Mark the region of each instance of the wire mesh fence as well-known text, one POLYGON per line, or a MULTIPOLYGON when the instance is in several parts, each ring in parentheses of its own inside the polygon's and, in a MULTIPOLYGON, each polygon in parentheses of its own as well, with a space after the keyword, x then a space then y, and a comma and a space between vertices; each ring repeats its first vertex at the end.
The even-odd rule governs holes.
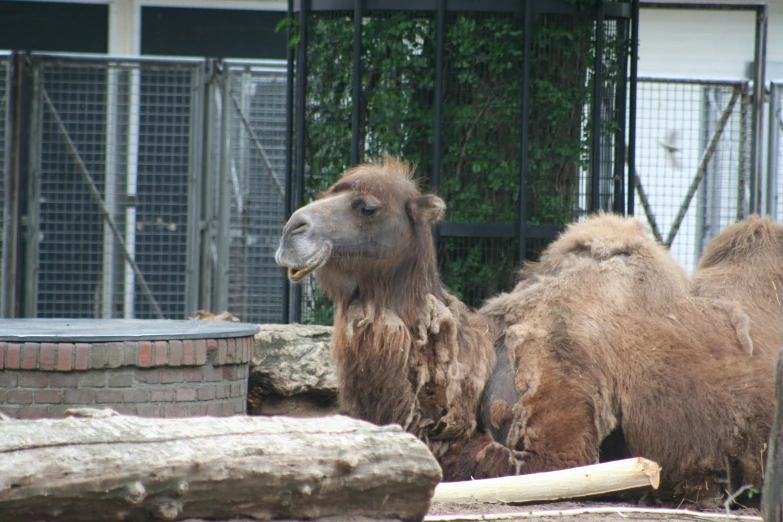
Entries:
POLYGON ((199 208, 191 187, 198 164, 194 130, 198 128, 202 100, 200 93, 202 61, 120 60, 40 55, 32 57, 33 92, 28 199, 30 203, 27 258, 34 269, 28 277, 25 299, 25 315, 41 317, 77 317, 180 318, 186 314, 188 305, 188 278, 196 261, 189 250, 194 232, 189 225, 189 210, 199 208))
POLYGON ((24 98, 30 98, 29 125, 18 130, 26 172, 14 174, 24 182, 21 190, 26 219, 2 223, 4 231, 13 228, 23 240, 23 270, 18 279, 3 266, 3 292, 11 284, 21 292, 22 315, 30 317, 183 318, 200 309, 231 312, 250 322, 281 322, 285 275, 274 263, 273 255, 284 219, 285 106, 286 86, 284 62, 259 61, 214 63, 204 59, 153 58, 125 59, 93 55, 44 54, 16 55, 0 53, 0 200, 4 209, 9 202, 5 189, 11 74, 24 78, 24 98), (19 62, 24 70, 12 72, 10 64, 19 62))
MULTIPOLYGON (((139 139, 135 245, 137 262, 165 316, 180 317, 190 312, 195 303, 195 298, 187 285, 194 286, 195 282, 191 280, 197 261, 193 247, 196 231, 195 215, 200 206, 194 185, 200 174, 200 130, 203 99, 201 62, 170 62, 163 64, 142 64, 140 74, 139 105, 139 139)), ((151 299, 146 297, 136 284, 135 317, 151 317, 156 313, 151 299)))
POLYGON ((750 84, 745 81, 712 81, 653 78, 638 78, 636 170, 637 179, 635 201, 636 214, 645 217, 656 237, 670 248, 672 253, 688 271, 694 269, 706 244, 723 228, 748 214, 751 136, 750 130, 752 102, 750 84))
MULTIPOLYGON (((274 264, 274 253, 284 221, 286 109, 285 62, 158 58, 120 59, 102 56, 33 54, 25 62, 30 78, 31 115, 29 132, 23 137, 29 154, 24 191, 28 217, 24 226, 26 270, 23 275, 25 317, 184 318, 201 309, 215 312, 227 310, 243 320, 258 323, 283 321, 284 271, 274 264)), ((0 83, 0 101, 5 99, 4 83, 0 83)), ((0 154, 4 142, 0 133, 0 154)))
MULTIPOLYGON (((24 314, 41 317, 184 317, 198 310, 229 311, 246 322, 282 322, 286 279, 272 259, 285 218, 286 73, 283 62, 138 59, 31 54, 26 77, 30 77, 32 109, 28 136, 23 137, 29 170, 22 176, 27 217, 24 233, 24 314)), ((636 209, 685 267, 692 270, 705 244, 724 227, 748 213, 752 95, 749 82, 641 78, 638 86, 636 209)), ((483 117, 490 113, 514 120, 521 109, 515 73, 492 89, 476 89, 493 64, 469 64, 458 55, 445 56, 441 169, 441 192, 458 198, 466 193, 456 173, 467 171, 462 183, 472 183, 493 197, 494 204, 470 202, 450 210, 449 222, 504 228, 514 221, 518 188, 516 174, 494 191, 491 181, 507 170, 515 174, 521 149, 517 128, 483 117), (484 170, 495 161, 464 162, 483 151, 501 159, 497 173, 484 170)), ((622 118, 624 88, 616 74, 625 68, 616 56, 607 55, 601 73, 599 140, 591 134, 595 71, 573 77, 546 75, 556 57, 534 63, 533 73, 556 82, 552 88, 577 96, 576 112, 561 115, 571 125, 557 125, 559 135, 546 129, 556 115, 536 113, 536 98, 548 96, 541 81, 532 92, 531 120, 537 130, 528 150, 540 151, 531 160, 531 170, 542 170, 548 180, 571 180, 569 187, 531 183, 538 200, 563 211, 559 196, 567 193, 572 200, 566 218, 532 206, 527 211, 541 223, 575 219, 590 207, 592 169, 599 168, 600 209, 613 210, 618 199, 618 138, 612 124, 622 118), (583 160, 563 159, 572 146, 581 147, 583 160), (602 151, 595 161, 588 152, 598 145, 602 151)), ((331 30, 337 43, 354 28, 350 13, 312 14, 310 28, 328 43, 308 50, 317 67, 308 70, 305 162, 308 180, 306 200, 350 163, 350 71, 345 70, 353 49, 328 44, 331 30), (317 60, 320 52, 339 59, 317 60), (344 121, 342 129, 325 121, 344 121)), ((364 66, 369 71, 361 87, 369 119, 361 126, 362 149, 377 154, 391 150, 399 133, 420 135, 421 149, 406 145, 405 155, 423 164, 422 175, 431 173, 432 124, 420 114, 392 114, 383 101, 405 97, 407 107, 429 115, 429 81, 416 83, 416 60, 401 69, 367 53, 364 66)), ((519 250, 514 236, 478 237, 456 232, 440 237, 440 264, 457 292, 472 306, 512 284, 519 250), (486 266, 486 279, 473 268, 486 266)), ((778 198, 783 176, 772 176, 783 158, 782 84, 771 84, 768 199, 773 197, 778 214, 783 214, 778 198)), ((9 129, 10 55, 0 55, 0 178, 4 181, 9 129)), ((431 63, 433 51, 425 45, 435 23, 430 15, 419 17, 405 46, 420 45, 421 64, 431 63)), ((313 286, 303 288, 303 321, 322 322, 328 319, 322 296, 313 286)), ((386 13, 364 29, 371 39, 378 28, 409 27, 386 13)), ((533 46, 551 49, 558 32, 542 28, 533 46)), ((610 20, 603 35, 610 42, 625 30, 610 20)), ((448 29, 460 31, 460 17, 449 15, 448 29)), ((491 28, 497 15, 472 17, 491 28)), ((0 181, 0 196, 4 208, 8 198, 0 181)), ((513 60, 504 62, 513 71, 521 65, 513 60)))
POLYGON ((284 269, 275 264, 274 255, 285 219, 284 212, 285 190, 286 68, 281 62, 251 63, 226 61, 223 78, 228 97, 229 118, 222 139, 228 140, 230 153, 229 172, 231 191, 228 299, 228 309, 243 320, 258 323, 279 322, 282 318, 283 294, 286 282, 284 269))

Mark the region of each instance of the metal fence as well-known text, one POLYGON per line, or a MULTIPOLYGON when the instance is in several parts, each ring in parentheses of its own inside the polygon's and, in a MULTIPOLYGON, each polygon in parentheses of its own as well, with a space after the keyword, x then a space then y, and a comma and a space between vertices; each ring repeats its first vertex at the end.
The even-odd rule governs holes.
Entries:
MULTIPOLYGON (((389 151, 416 163, 428 189, 436 190, 446 202, 446 214, 437 229, 439 267, 445 284, 469 305, 480 305, 487 297, 513 286, 521 260, 535 257, 563 226, 583 213, 603 209, 623 211, 625 207, 626 98, 634 98, 626 72, 636 44, 637 1, 599 2, 594 10, 584 10, 559 2, 425 2, 415 5, 383 0, 364 5, 346 1, 317 0, 291 4, 289 14, 297 17, 298 38, 289 52, 289 64, 296 80, 292 105, 292 207, 298 207, 335 181, 346 168, 389 151)), ((305 284, 301 300, 296 294, 291 298, 292 320, 331 322, 328 300, 305 284)))
POLYGON ((224 63, 223 80, 223 107, 228 107, 227 118, 223 119, 222 137, 225 149, 229 152, 222 165, 228 171, 230 183, 230 213, 228 293, 227 309, 241 318, 252 318, 256 322, 276 322, 280 320, 286 281, 282 268, 275 264, 274 255, 285 219, 285 151, 286 113, 286 70, 281 64, 273 62, 264 63, 228 61, 224 63))
POLYGON ((198 202, 194 185, 199 176, 199 120, 202 103, 202 60, 108 60, 104 58, 32 56, 33 89, 27 198, 28 202, 27 259, 31 270, 25 282, 25 315, 32 317, 108 317, 145 318, 182 317, 197 304, 189 287, 198 260, 193 250, 198 202))
MULTIPOLYGON (((273 252, 283 223, 282 172, 285 134, 285 65, 277 62, 215 62, 204 59, 142 58, 127 59, 82 55, 32 54, 22 59, 30 104, 30 120, 22 138, 27 170, 20 175, 27 216, 4 228, 19 228, 23 238, 24 269, 20 283, 3 267, 3 288, 19 285, 24 317, 78 317, 183 318, 200 309, 231 312, 248 322, 282 322, 283 272, 274 265, 273 252)), ((0 122, 4 121, 10 70, 0 55, 0 122)), ((0 125, 0 168, 7 139, 8 125, 0 125)), ((0 192, 4 206, 8 199, 0 192)))
POLYGON ((768 161, 766 193, 766 203, 769 214, 775 219, 783 219, 783 200, 778 196, 783 190, 783 177, 780 173, 783 162, 783 118, 783 80, 771 82, 769 100, 767 157, 768 161))
MULTIPOLYGON (((286 321, 284 301, 288 282, 272 258, 285 217, 286 68, 284 62, 154 58, 130 59, 90 56, 32 54, 21 61, 0 53, 0 220, 3 230, 0 247, 13 231, 23 245, 19 277, 2 263, 3 293, 15 285, 24 304, 22 315, 44 317, 91 317, 182 318, 200 309, 231 312, 243 320, 261 323, 286 321), (26 219, 8 220, 8 179, 13 165, 27 165, 25 172, 16 172, 26 219), (16 130, 11 108, 18 79, 30 101, 29 122, 16 130), (25 156, 11 161, 10 135, 20 134, 13 150, 25 156)), ((648 220, 653 230, 687 269, 693 269, 705 244, 724 227, 747 214, 749 208, 752 111, 755 107, 750 82, 639 78, 636 128, 636 213, 648 220)), ((783 176, 776 175, 783 161, 783 82, 771 84, 766 199, 770 213, 783 214, 777 195, 783 187, 783 176)), ((613 209, 621 193, 609 185, 615 181, 616 145, 600 142, 607 149, 600 157, 600 208, 613 209)), ((588 169, 581 174, 575 215, 591 206, 588 169)), ((619 96, 616 103, 604 103, 604 121, 625 117, 612 112, 626 103, 619 96)), ((14 249, 2 248, 4 261, 14 249)))
POLYGON ((635 214, 646 218, 655 236, 670 248, 674 256, 690 271, 694 268, 706 244, 723 228, 746 216, 749 208, 751 175, 751 115, 754 103, 750 81, 712 81, 654 78, 639 78, 637 100, 635 214))

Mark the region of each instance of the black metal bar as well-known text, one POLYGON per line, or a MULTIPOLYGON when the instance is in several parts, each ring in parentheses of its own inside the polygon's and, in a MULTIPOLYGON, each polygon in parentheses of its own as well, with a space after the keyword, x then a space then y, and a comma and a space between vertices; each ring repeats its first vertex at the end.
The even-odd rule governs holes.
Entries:
MULTIPOLYGON (((294 209, 301 207, 304 200, 305 166, 305 142, 306 122, 305 118, 306 100, 306 76, 307 30, 308 0, 301 0, 302 7, 299 13, 299 41, 297 45, 296 82, 296 99, 295 106, 297 110, 296 117, 296 137, 295 170, 296 180, 293 205, 294 209)), ((297 323, 301 322, 301 285, 294 285, 292 289, 291 304, 291 321, 297 323)))
MULTIPOLYGON (((524 6, 517 0, 451 0, 446 11, 457 12, 514 13, 524 13, 524 6)), ((364 8, 368 11, 438 11, 438 0, 365 0, 364 8)), ((537 14, 558 14, 586 16, 592 14, 589 10, 583 10, 571 3, 561 0, 533 0, 533 12, 537 14)), ((354 9, 355 0, 312 0, 311 11, 323 12, 328 11, 350 11, 354 9)), ((631 6, 627 3, 610 3, 605 6, 605 18, 631 18, 631 6)), ((294 11, 299 12, 299 2, 295 2, 294 11)))
POLYGON ((625 176, 626 138, 627 130, 625 126, 626 116, 627 88, 628 84, 626 73, 628 66, 629 23, 625 20, 619 20, 617 24, 617 30, 620 40, 618 52, 620 53, 620 73, 616 87, 615 112, 615 122, 616 128, 614 148, 615 155, 614 160, 614 183, 613 212, 623 214, 625 210, 625 199, 624 188, 625 176))
MULTIPOLYGON (((433 140, 433 157, 432 162, 431 185, 432 190, 436 192, 440 189, 440 174, 442 163, 441 158, 442 138, 443 81, 445 36, 445 16, 447 5, 446 0, 438 0, 438 10, 436 16, 436 47, 435 70, 434 105, 433 140)), ((439 226, 432 226, 433 242, 437 248, 440 238, 440 230, 439 226)))
POLYGON ((531 76, 532 35, 533 19, 533 0, 525 0, 523 58, 523 79, 521 109, 521 140, 520 173, 518 229, 518 261, 520 265, 525 261, 527 237, 528 237, 527 223, 526 184, 528 164, 529 125, 531 76))
POLYGON ((604 15, 603 0, 597 0, 596 6, 595 37, 595 55, 593 79, 592 119, 592 137, 590 179, 590 197, 589 212, 597 212, 600 208, 600 184, 601 162, 601 120, 603 72, 604 15))
POLYGON ((634 215, 635 193, 636 182, 635 180, 636 132, 637 87, 638 71, 639 23, 639 12, 640 0, 632 0, 631 35, 630 64, 628 117, 627 181, 626 188, 627 205, 626 208, 627 215, 634 215))
MULTIPOLYGON (((284 213, 285 221, 289 219, 292 213, 293 164, 292 146, 293 142, 293 125, 294 53, 291 45, 293 17, 293 0, 287 0, 288 7, 287 14, 288 24, 286 38, 287 81, 286 86, 286 125, 285 148, 285 174, 284 197, 284 213)), ((285 270, 281 268, 281 281, 283 286, 282 323, 288 323, 290 319, 291 287, 285 270)))
POLYGON ((762 129, 765 88, 765 70, 767 35, 767 6, 760 6, 756 12, 754 51, 753 92, 753 108, 751 122, 752 127, 751 132, 751 206, 750 211, 759 214, 762 210, 762 193, 761 168, 762 146, 762 129))
POLYGON ((438 0, 438 8, 436 20, 436 44, 435 67, 434 108, 433 141, 433 152, 431 182, 431 186, 434 191, 438 191, 440 184, 442 133, 443 84, 444 55, 445 37, 445 24, 446 0, 438 0))
MULTIPOLYGON (((517 237, 517 225, 513 223, 496 223, 492 224, 480 223, 439 223, 437 227, 439 234, 443 237, 499 238, 504 238, 511 239, 517 237)), ((527 226, 526 234, 528 238, 542 239, 553 239, 564 230, 565 226, 561 225, 531 225, 527 226)))
POLYGON ((361 65, 362 43, 362 30, 363 4, 363 0, 354 0, 354 34, 352 88, 352 128, 351 165, 357 165, 360 160, 360 155, 361 97, 361 81, 362 69, 361 65))

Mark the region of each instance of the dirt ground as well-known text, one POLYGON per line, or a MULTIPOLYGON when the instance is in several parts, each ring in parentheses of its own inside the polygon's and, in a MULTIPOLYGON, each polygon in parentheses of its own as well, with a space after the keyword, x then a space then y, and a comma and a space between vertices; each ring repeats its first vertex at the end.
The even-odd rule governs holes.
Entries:
MULTIPOLYGON (((632 508, 641 507, 634 504, 614 502, 582 501, 565 501, 540 504, 512 505, 476 503, 472 504, 440 503, 432 503, 427 518, 441 515, 464 515, 473 516, 468 520, 494 520, 490 515, 499 514, 526 513, 548 511, 556 512, 584 508, 599 508, 604 507, 613 508, 628 507, 632 508), (487 518, 476 518, 477 515, 485 515, 487 518)), ((569 516, 544 516, 503 518, 504 521, 547 522, 629 522, 629 520, 636 522, 671 520, 690 522, 709 522, 707 518, 699 520, 689 516, 617 513, 599 514, 595 512, 569 516)), ((752 522, 751 519, 739 517, 760 517, 760 512, 756 509, 744 509, 732 510, 731 514, 735 522, 752 522)), ((337 516, 320 519, 315 522, 384 522, 379 520, 362 517, 342 517, 337 516)), ((256 522, 248 519, 236 519, 230 522, 256 522)), ((733 519, 715 518, 714 522, 726 522, 733 519)), ((210 522, 203 520, 190 519, 182 522, 210 522)), ((725 511, 714 511, 713 514, 725 515, 725 511)), ((278 522, 306 522, 297 520, 286 520, 278 522)), ((451 518, 450 521, 456 522, 460 520, 451 518)))
MULTIPOLYGON (((485 515, 507 513, 528 513, 532 512, 572 510, 582 508, 607 507, 612 508, 627 507, 634 508, 641 507, 634 504, 629 504, 614 502, 580 501, 565 501, 552 503, 517 505, 491 504, 467 504, 433 503, 427 516, 438 515, 485 515)), ((506 520, 518 521, 525 520, 553 521, 557 519, 564 522, 626 522, 630 519, 638 521, 683 520, 694 521, 694 518, 671 515, 660 516, 656 515, 619 513, 604 514, 594 513, 586 513, 572 516, 511 518, 506 520)), ((752 516, 760 516, 760 512, 756 509, 746 508, 731 511, 731 515, 739 517, 752 516)), ((725 511, 715 511, 716 514, 725 514, 725 511)))

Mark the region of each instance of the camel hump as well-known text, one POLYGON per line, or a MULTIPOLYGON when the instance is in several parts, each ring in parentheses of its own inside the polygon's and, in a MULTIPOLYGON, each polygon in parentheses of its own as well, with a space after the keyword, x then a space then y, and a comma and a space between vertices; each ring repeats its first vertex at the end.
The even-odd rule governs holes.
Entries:
POLYGON ((627 256, 644 249, 653 242, 642 222, 635 218, 602 213, 598 213, 594 216, 587 217, 584 222, 571 224, 566 229, 550 247, 542 258, 542 262, 547 262, 545 258, 559 259, 570 254, 579 255, 587 255, 597 260, 604 260, 617 256, 627 256))
POLYGON ((751 262, 765 266, 779 266, 780 254, 783 249, 783 224, 774 221, 768 216, 761 217, 755 214, 742 221, 728 226, 710 242, 700 260, 698 269, 702 270, 728 261, 745 263, 751 262))

